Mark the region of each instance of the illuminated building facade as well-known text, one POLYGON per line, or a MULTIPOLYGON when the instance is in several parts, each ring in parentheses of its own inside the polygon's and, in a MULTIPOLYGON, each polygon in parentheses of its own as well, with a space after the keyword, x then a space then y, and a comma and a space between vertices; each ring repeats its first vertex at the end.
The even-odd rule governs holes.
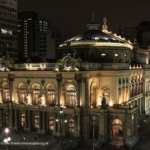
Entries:
POLYGON ((62 132, 64 137, 69 134, 75 137, 79 137, 82 136, 84 140, 88 140, 92 138, 93 126, 93 120, 95 123, 94 127, 95 131, 95 139, 101 143, 105 143, 119 134, 128 147, 132 147, 139 140, 138 129, 138 117, 142 111, 149 114, 150 98, 149 94, 150 86, 149 82, 150 78, 149 51, 145 50, 139 49, 136 41, 133 43, 115 35, 108 31, 105 17, 104 22, 103 29, 101 32, 98 27, 99 25, 93 22, 88 25, 88 31, 73 38, 56 49, 56 53, 57 57, 61 57, 56 62, 50 63, 49 62, 43 63, 26 63, 10 64, 10 71, 5 72, 3 69, 0 74, 0 86, 1 84, 0 93, 0 127, 8 126, 13 129, 22 127, 24 131, 28 131, 29 132, 35 130, 39 133, 51 133, 56 136, 60 136, 62 132), (63 113, 61 116, 60 112, 63 108, 63 113), (63 120, 61 125, 61 119, 63 120))
POLYGON ((16 60, 18 59, 18 36, 17 19, 17 0, 1 0, 0 3, 0 50, 3 47, 5 47, 5 50, 10 53, 9 54, 11 59, 16 60))

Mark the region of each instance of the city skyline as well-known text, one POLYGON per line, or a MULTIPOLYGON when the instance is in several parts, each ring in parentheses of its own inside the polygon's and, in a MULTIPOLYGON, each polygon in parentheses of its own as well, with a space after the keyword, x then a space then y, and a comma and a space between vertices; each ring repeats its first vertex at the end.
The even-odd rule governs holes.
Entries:
POLYGON ((121 24, 123 28, 127 27, 136 26, 142 21, 148 21, 150 20, 148 16, 149 12, 149 11, 148 7, 150 2, 146 0, 144 4, 142 1, 138 2, 134 0, 132 1, 126 0, 128 1, 122 1, 116 0, 115 2, 113 1, 106 0, 101 2, 97 0, 92 1, 93 3, 85 1, 86 0, 78 1, 74 1, 70 2, 66 0, 64 1, 45 1, 43 4, 43 1, 37 1, 33 0, 29 2, 24 0, 18 2, 18 10, 19 12, 24 11, 32 11, 30 10, 37 12, 39 16, 39 19, 44 19, 49 20, 52 24, 52 28, 55 28, 60 30, 61 31, 64 38, 67 39, 72 37, 87 29, 86 25, 90 23, 92 20, 92 12, 94 12, 95 16, 95 22, 99 24, 100 24, 99 30, 100 28, 101 30, 103 23, 103 17, 107 17, 108 22, 107 22, 109 32, 110 30, 114 33, 118 33, 119 29, 119 27, 121 24), (142 8, 144 8, 144 12, 143 13, 142 8), (36 3, 36 8, 35 6, 36 3))

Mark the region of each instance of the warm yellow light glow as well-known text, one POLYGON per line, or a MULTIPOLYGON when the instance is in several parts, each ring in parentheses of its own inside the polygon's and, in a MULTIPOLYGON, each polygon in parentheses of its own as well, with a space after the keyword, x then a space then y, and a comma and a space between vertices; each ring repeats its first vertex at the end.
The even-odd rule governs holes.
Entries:
POLYGON ((113 106, 113 103, 111 102, 110 101, 109 106, 113 106))
POLYGON ((93 106, 90 107, 93 108, 93 106))
POLYGON ((101 107, 101 102, 99 100, 98 105, 100 105, 101 107))

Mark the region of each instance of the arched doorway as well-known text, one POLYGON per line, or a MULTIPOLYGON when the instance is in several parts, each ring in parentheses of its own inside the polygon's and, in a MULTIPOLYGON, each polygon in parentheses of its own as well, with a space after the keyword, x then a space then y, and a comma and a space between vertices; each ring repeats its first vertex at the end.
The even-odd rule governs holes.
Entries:
POLYGON ((74 120, 73 119, 69 119, 68 125, 69 135, 74 135, 74 120))
POLYGON ((98 139, 99 127, 99 116, 97 115, 89 115, 89 138, 93 138, 93 125, 94 127, 94 138, 97 139, 98 139))
POLYGON ((75 107, 76 105, 76 90, 74 86, 72 85, 70 85, 67 89, 67 100, 66 105, 69 107, 75 107))
POLYGON ((39 116, 35 116, 35 131, 37 131, 39 127, 39 116))
POLYGON ((112 124, 112 130, 113 136, 122 136, 123 134, 122 127, 122 123, 120 119, 115 119, 112 124))
POLYGON ((49 117, 49 132, 51 135, 54 129, 54 121, 53 117, 49 117))
POLYGON ((21 128, 23 129, 25 125, 25 114, 22 114, 21 117, 21 128))

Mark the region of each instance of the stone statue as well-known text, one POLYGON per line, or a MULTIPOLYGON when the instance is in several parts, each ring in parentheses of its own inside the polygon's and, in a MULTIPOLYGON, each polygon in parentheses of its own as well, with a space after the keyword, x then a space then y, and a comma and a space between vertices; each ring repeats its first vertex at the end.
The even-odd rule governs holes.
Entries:
POLYGON ((106 100, 104 95, 103 98, 101 96, 99 97, 103 99, 102 100, 101 108, 106 108, 106 100))
POLYGON ((70 44, 70 42, 65 43, 67 44, 67 48, 65 50, 65 57, 67 54, 71 54, 71 57, 73 55, 73 51, 70 47, 71 42, 70 44))

